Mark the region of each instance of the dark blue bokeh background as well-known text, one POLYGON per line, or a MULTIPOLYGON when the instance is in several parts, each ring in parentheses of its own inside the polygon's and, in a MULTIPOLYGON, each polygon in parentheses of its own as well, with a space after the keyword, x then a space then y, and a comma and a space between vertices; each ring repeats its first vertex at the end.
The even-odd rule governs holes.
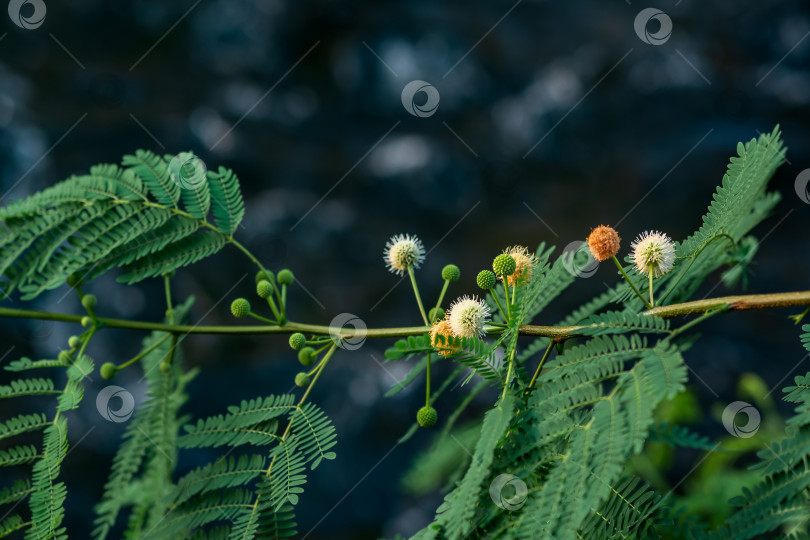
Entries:
MULTIPOLYGON (((508 244, 570 243, 602 222, 619 225, 626 246, 642 230, 656 228, 680 240, 696 229, 737 143, 781 124, 790 152, 771 186, 785 195, 772 217, 756 231, 763 240, 748 288, 754 292, 807 289, 809 206, 794 193, 794 178, 808 165, 810 82, 810 10, 805 2, 655 2, 672 19, 673 33, 663 45, 646 44, 634 31, 634 18, 648 4, 626 1, 541 2, 537 1, 370 2, 226 0, 110 2, 47 2, 47 16, 41 27, 25 31, 0 12, 0 204, 22 197, 99 162, 115 162, 138 147, 170 154, 192 149, 211 169, 225 164, 238 173, 247 199, 247 215, 237 235, 269 268, 291 267, 299 281, 290 291, 292 319, 327 324, 336 313, 354 313, 372 326, 417 325, 419 316, 407 283, 385 271, 381 257, 386 238, 400 232, 420 235, 430 253, 419 277, 424 295, 435 302, 441 268, 450 261, 462 267, 462 278, 448 294, 475 293, 474 275, 508 244), (406 112, 399 93, 412 79, 430 82, 441 96, 436 114, 421 119, 406 112)), ((416 499, 402 495, 397 479, 430 440, 423 432, 399 447, 395 441, 409 427, 424 395, 421 383, 392 400, 381 396, 408 367, 381 363, 387 342, 370 342, 356 352, 341 352, 312 396, 334 420, 340 435, 337 461, 323 464, 309 479, 297 513, 301 534, 313 538, 367 538, 413 532, 429 521, 442 494, 416 499)), ((706 335, 687 355, 701 405, 733 401, 739 374, 755 370, 770 387, 809 368, 785 310, 733 314, 706 322, 706 335)), ((193 415, 214 414, 243 398, 290 391, 298 363, 282 337, 229 338, 194 336, 185 341, 185 363, 203 368, 190 390, 193 415)), ((91 401, 104 382, 96 378, 81 409, 71 416, 71 451, 64 474, 70 490, 67 524, 75 539, 89 536, 90 508, 98 497, 124 425, 100 421, 91 401)), ((176 297, 197 296, 192 322, 232 325, 227 306, 234 297, 252 295, 254 269, 238 252, 228 250, 176 276, 176 297)), ((130 288, 118 285, 111 274, 92 284, 103 315, 156 321, 164 311, 161 284, 155 280, 130 288)), ((69 325, 1 320, 0 338, 9 358, 53 355, 77 329, 69 325)), ((538 321, 550 324, 615 280, 614 271, 602 267, 594 278, 578 280, 538 321)), ((95 339, 90 351, 96 362, 121 361, 137 352, 139 335, 108 329, 95 339)), ((32 303, 36 308, 79 313, 75 296, 58 289, 32 303)), ((115 381, 143 399, 139 370, 127 370, 115 381)), ((467 389, 461 387, 438 402, 448 410, 467 389)), ((726 292, 715 275, 700 294, 726 292)), ((478 414, 495 396, 484 393, 470 413, 478 414)), ((710 435, 723 430, 714 420, 696 429, 710 435)))

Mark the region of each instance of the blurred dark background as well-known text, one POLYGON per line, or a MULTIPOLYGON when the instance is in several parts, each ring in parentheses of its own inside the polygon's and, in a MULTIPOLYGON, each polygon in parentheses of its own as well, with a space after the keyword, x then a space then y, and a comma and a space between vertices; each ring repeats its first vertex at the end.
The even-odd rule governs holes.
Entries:
MULTIPOLYGON (((645 43, 634 30, 634 18, 648 4, 636 2, 364 2, 228 0, 109 2, 78 0, 68 3, 48 2, 45 22, 36 29, 20 29, 3 12, 0 33, 0 203, 7 204, 99 162, 115 162, 138 147, 169 154, 192 149, 211 169, 223 164, 236 170, 247 198, 247 214, 238 236, 270 269, 292 268, 298 280, 290 293, 292 319, 325 324, 342 311, 356 314, 373 327, 419 323, 410 286, 385 270, 381 256, 386 239, 396 233, 418 234, 430 252, 418 278, 427 303, 435 302, 442 267, 451 261, 462 268, 462 280, 450 288, 449 297, 476 292, 474 277, 504 246, 548 241, 562 247, 601 223, 618 224, 626 246, 642 229, 662 229, 679 241, 697 228, 736 144, 782 124, 789 159, 771 184, 784 194, 772 217, 754 231, 763 241, 747 287, 752 293, 806 289, 810 263, 807 240, 809 206, 794 193, 794 178, 808 165, 810 82, 810 10, 805 2, 655 2, 672 20, 671 38, 658 45, 645 43), (413 79, 431 83, 441 96, 436 114, 417 118, 403 108, 401 90, 413 79)), ((428 522, 442 494, 417 499, 402 494, 398 479, 431 438, 423 433, 396 447, 424 397, 422 382, 391 400, 381 396, 408 366, 381 363, 387 342, 369 342, 358 351, 340 353, 312 397, 333 418, 339 433, 338 460, 324 464, 310 477, 297 511, 300 534, 309 538, 370 538, 414 531, 428 522)), ((739 375, 753 370, 772 388, 810 369, 786 310, 730 314, 707 322, 706 335, 688 354, 696 395, 703 406, 734 401, 739 375)), ((190 388, 192 414, 214 414, 245 397, 287 392, 299 367, 284 338, 227 338, 196 336, 185 340, 185 362, 203 369, 190 388)), ((105 383, 96 377, 81 408, 70 417, 72 450, 64 474, 70 490, 67 524, 75 538, 89 537, 90 508, 98 497, 124 425, 100 421, 91 399, 105 383)), ((197 296, 191 322, 232 324, 227 307, 235 296, 253 296, 253 267, 236 252, 228 250, 176 276, 175 297, 197 296)), ((103 315, 156 321, 164 311, 161 285, 156 279, 128 289, 108 275, 91 284, 103 315)), ((1 355, 52 357, 78 329, 69 325, 0 319, 1 355)), ((540 318, 549 325, 615 280, 614 272, 604 267, 592 279, 581 279, 540 318)), ((98 364, 134 356, 140 335, 107 329, 94 339, 90 352, 98 364)), ((77 299, 61 288, 27 305, 16 299, 5 304, 80 313, 77 299)), ((139 369, 129 369, 114 381, 143 399, 139 369)), ((726 432, 711 417, 695 429, 710 436, 726 432)), ((449 392, 437 407, 449 409, 466 390, 449 392)), ((717 275, 700 293, 726 294, 717 275)), ((495 396, 484 393, 471 413, 478 414, 495 396)), ((646 31, 660 35, 659 21, 651 20, 646 31)), ((692 462, 684 460, 673 474, 688 472, 692 462)))

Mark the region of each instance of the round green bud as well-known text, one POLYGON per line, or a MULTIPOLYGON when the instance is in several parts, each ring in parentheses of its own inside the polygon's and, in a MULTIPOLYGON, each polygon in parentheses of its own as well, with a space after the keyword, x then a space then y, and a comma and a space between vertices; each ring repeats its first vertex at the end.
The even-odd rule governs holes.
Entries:
POLYGON ((258 296, 262 298, 266 298, 270 297, 273 293, 273 286, 268 280, 262 280, 258 282, 256 289, 258 296))
POLYGON ((289 339, 289 343, 290 347, 294 350, 301 350, 306 344, 306 337, 301 333, 298 332, 291 335, 289 339))
POLYGON ((429 312, 428 317, 431 322, 435 322, 435 321, 443 319, 445 316, 445 312, 442 308, 438 308, 434 307, 429 312))
POLYGON ((64 350, 59 352, 58 356, 58 360, 63 363, 68 363, 72 361, 72 357, 70 353, 64 350))
POLYGON ((448 264, 443 268, 442 273, 442 278, 447 281, 453 282, 457 281, 460 277, 460 270, 457 266, 452 264, 448 264))
POLYGON ((95 295, 91 294, 87 294, 82 297, 81 302, 85 309, 90 310, 96 307, 97 303, 97 299, 95 295))
POLYGON ((516 260, 510 255, 504 253, 496 257, 493 262, 493 270, 496 275, 501 276, 510 276, 516 271, 516 260))
POLYGON ((277 279, 278 283, 282 285, 291 285, 294 281, 294 276, 292 272, 288 269, 283 269, 278 272, 277 279))
POLYGON ((423 406, 417 413, 417 421, 420 426, 425 428, 431 427, 435 425, 438 419, 437 411, 433 407, 427 406, 423 406))
POLYGON ((68 343, 71 348, 74 349, 78 348, 81 344, 81 339, 77 336, 73 335, 75 336, 70 336, 69 340, 68 338, 68 343))
POLYGON ((310 380, 309 375, 305 372, 299 372, 295 377, 295 384, 300 387, 304 387, 310 384, 310 380))
POLYGON ((478 286, 484 290, 488 290, 493 289, 497 281, 495 274, 491 271, 487 270, 482 270, 477 276, 476 281, 478 286))
POLYGON ((315 349, 311 347, 304 347, 299 351, 298 358, 299 362, 304 366, 308 366, 312 364, 315 359, 314 355, 315 349))
POLYGON ((81 325, 85 327, 89 327, 93 326, 93 322, 92 318, 88 316, 84 316, 81 320, 81 325))
POLYGON ((75 274, 70 274, 67 278, 67 284, 71 287, 75 287, 81 283, 81 278, 79 275, 75 274))
POLYGON ((170 372, 171 368, 171 364, 164 361, 159 364, 159 368, 162 373, 166 374, 170 372))
POLYGON ((244 298, 237 298, 232 302, 231 307, 231 311, 234 317, 241 318, 246 316, 250 311, 250 304, 248 300, 244 298))
POLYGON ((275 277, 272 271, 261 270, 257 273, 255 277, 255 282, 257 283, 261 281, 267 281, 272 282, 275 278, 275 277))
POLYGON ((103 364, 100 368, 100 374, 102 378, 109 380, 113 378, 116 374, 118 370, 117 366, 114 363, 108 362, 103 364))

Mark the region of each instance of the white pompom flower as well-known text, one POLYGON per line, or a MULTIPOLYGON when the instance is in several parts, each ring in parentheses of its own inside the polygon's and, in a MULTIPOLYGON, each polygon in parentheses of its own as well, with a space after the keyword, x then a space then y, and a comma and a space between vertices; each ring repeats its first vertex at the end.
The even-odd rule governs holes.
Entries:
POLYGON ((421 241, 417 236, 405 235, 400 234, 392 237, 386 244, 384 252, 384 259, 389 270, 393 273, 400 275, 404 275, 410 267, 419 268, 425 257, 425 251, 421 241))
POLYGON ((652 277, 659 277, 667 273, 672 270, 675 260, 675 249, 672 240, 665 233, 654 231, 644 231, 631 245, 633 252, 633 259, 636 269, 641 273, 645 275, 652 273, 652 277))
POLYGON ((475 297, 464 296, 458 299, 451 305, 447 315, 451 331, 455 337, 480 337, 484 335, 484 325, 489 322, 490 314, 490 309, 486 302, 475 297))

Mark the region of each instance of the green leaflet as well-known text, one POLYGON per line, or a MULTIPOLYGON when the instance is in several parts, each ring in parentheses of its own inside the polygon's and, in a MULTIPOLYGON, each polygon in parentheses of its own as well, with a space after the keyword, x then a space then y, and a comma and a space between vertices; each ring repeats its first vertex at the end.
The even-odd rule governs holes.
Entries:
POLYGON ((86 282, 113 268, 123 268, 127 273, 118 280, 130 283, 165 274, 194 263, 217 252, 230 241, 244 214, 244 205, 238 180, 232 171, 223 168, 213 171, 192 170, 198 175, 189 182, 183 174, 193 163, 202 163, 190 153, 180 153, 178 160, 139 150, 123 159, 123 167, 111 164, 93 166, 87 174, 74 176, 47 189, 0 209, 0 228, 3 232, 0 248, 0 287, 6 296, 19 289, 27 300, 62 285, 70 274, 76 274, 86 282))

